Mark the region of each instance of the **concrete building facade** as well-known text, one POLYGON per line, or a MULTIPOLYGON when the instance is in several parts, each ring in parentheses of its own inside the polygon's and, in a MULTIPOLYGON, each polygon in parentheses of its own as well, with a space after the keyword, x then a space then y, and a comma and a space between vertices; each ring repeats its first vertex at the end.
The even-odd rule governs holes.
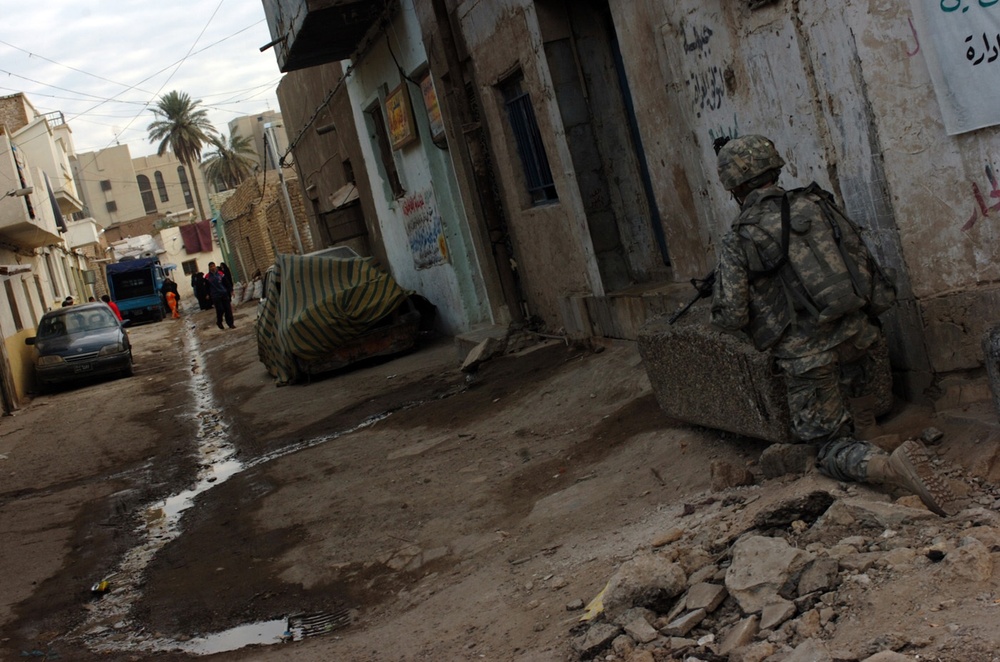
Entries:
POLYGON ((228 128, 230 135, 236 134, 252 139, 255 154, 249 155, 260 167, 273 170, 276 166, 273 158, 268 155, 268 150, 265 144, 265 127, 269 125, 274 128, 275 152, 280 156, 288 149, 288 139, 281 113, 272 110, 268 110, 257 114, 242 116, 229 121, 228 128))
POLYGON ((303 183, 306 206, 313 234, 319 247, 347 245, 360 255, 376 257, 381 264, 388 264, 371 190, 371 186, 355 124, 351 101, 346 87, 340 84, 344 70, 339 61, 293 72, 283 77, 277 91, 287 133, 296 138, 292 151, 299 180, 303 183), (335 92, 326 99, 329 90, 335 92))
MULTIPOLYGON (((94 294, 93 266, 85 250, 65 241, 63 234, 69 230, 65 216, 82 211, 73 180, 68 174, 73 149, 71 131, 58 113, 51 116, 39 114, 22 93, 0 98, 0 338, 0 405, 8 413, 19 407, 34 388, 33 361, 34 349, 24 344, 25 338, 33 336, 39 320, 45 312, 59 305, 66 296, 84 300, 94 294)), ((80 242, 88 242, 81 234, 80 242)))
MULTIPOLYGON (((163 156, 154 155, 132 158, 128 145, 119 145, 97 151, 79 154, 71 160, 74 175, 84 202, 84 215, 93 218, 104 227, 133 220, 148 215, 163 215, 197 208, 187 168, 168 150, 163 156)), ((195 172, 205 211, 209 209, 208 188, 200 169, 196 167, 195 172)))
POLYGON ((876 253, 899 276, 900 305, 884 318, 897 383, 907 397, 918 399, 948 392, 949 380, 972 379, 983 371, 982 335, 997 319, 1000 259, 993 197, 997 197, 996 125, 949 136, 934 92, 930 56, 909 7, 872 0, 731 3, 720 0, 409 0, 357 3, 356 23, 338 24, 339 43, 321 43, 276 31, 282 17, 299 10, 303 36, 324 20, 294 0, 265 1, 279 63, 288 70, 349 57, 348 88, 388 262, 404 286, 436 294, 453 330, 486 315, 503 323, 502 305, 512 300, 551 330, 574 336, 634 337, 641 322, 689 297, 688 279, 705 275, 715 263, 716 248, 738 209, 718 182, 713 142, 719 137, 762 133, 773 139, 787 162, 781 182, 789 188, 815 182, 832 191, 869 234, 876 253), (467 269, 421 270, 407 266, 407 195, 428 190, 440 205, 446 246, 466 258, 467 269), (426 68, 438 97, 448 151, 436 150, 421 90, 426 68), (413 116, 415 141, 396 116, 402 88, 413 116), (403 132, 388 150, 379 145, 380 121, 403 132), (514 272, 514 296, 495 255, 504 248, 514 272), (465 304, 466 292, 474 293, 488 313, 465 304))

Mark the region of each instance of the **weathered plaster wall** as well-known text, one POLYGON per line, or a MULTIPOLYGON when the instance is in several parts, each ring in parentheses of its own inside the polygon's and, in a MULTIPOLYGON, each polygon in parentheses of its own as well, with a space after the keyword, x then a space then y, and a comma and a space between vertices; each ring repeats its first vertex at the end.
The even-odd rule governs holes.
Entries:
POLYGON ((894 367, 917 377, 911 386, 918 391, 927 385, 930 373, 975 368, 982 364, 980 343, 983 324, 996 318, 995 305, 1000 274, 1000 250, 994 202, 997 128, 954 137, 946 136, 927 69, 906 7, 887 0, 780 2, 752 12, 745 5, 713 0, 610 1, 651 166, 665 175, 654 179, 676 277, 693 277, 713 263, 716 244, 737 210, 717 181, 712 140, 719 135, 765 134, 773 139, 788 163, 781 181, 788 188, 814 181, 838 194, 849 213, 865 227, 881 260, 900 272, 900 306, 885 319, 891 339, 894 367))
POLYGON ((559 300, 569 294, 604 294, 569 148, 544 54, 539 25, 531 2, 515 0, 487 2, 465 2, 457 10, 463 36, 474 63, 483 113, 491 129, 493 154, 501 191, 503 195, 523 288, 532 313, 551 323, 559 319, 559 300), (507 121, 502 97, 495 86, 519 67, 524 74, 524 89, 529 92, 559 198, 557 202, 533 207, 524 187, 519 155, 507 121))
POLYGON ((411 3, 404 0, 388 31, 391 53, 385 39, 380 40, 357 65, 347 83, 353 107, 355 123, 367 135, 360 142, 372 189, 372 195, 392 275, 401 285, 426 297, 438 308, 438 319, 443 331, 453 334, 468 330, 472 325, 490 320, 490 309, 477 258, 471 244, 467 219, 448 154, 433 145, 419 87, 407 82, 419 139, 392 153, 406 195, 395 198, 382 176, 379 165, 380 159, 366 112, 374 106, 384 109, 386 95, 404 80, 403 74, 414 78, 428 62, 422 45, 420 27, 411 3), (428 195, 440 217, 447 250, 447 262, 421 269, 416 267, 405 225, 404 206, 407 195, 428 195))

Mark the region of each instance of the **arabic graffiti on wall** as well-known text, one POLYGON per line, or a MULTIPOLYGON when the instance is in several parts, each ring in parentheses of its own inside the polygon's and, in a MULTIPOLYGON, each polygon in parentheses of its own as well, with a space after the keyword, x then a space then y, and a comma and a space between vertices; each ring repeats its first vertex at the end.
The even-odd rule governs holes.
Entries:
POLYGON ((433 194, 431 190, 409 194, 403 198, 401 206, 409 245, 416 270, 425 269, 446 263, 449 258, 440 215, 434 205, 433 194))
POLYGON ((738 137, 739 133, 738 121, 735 112, 733 115, 732 124, 729 126, 719 126, 715 128, 709 128, 709 134, 710 138, 713 142, 718 139, 725 137, 731 139, 738 137))
POLYGON ((910 27, 916 48, 906 50, 908 55, 923 53, 934 84, 934 88, 948 134, 953 135, 989 126, 1000 124, 1000 0, 911 0, 914 15, 910 27))
POLYGON ((693 109, 699 119, 704 113, 721 109, 726 95, 724 74, 719 65, 710 62, 712 53, 710 46, 711 39, 714 33, 710 27, 705 25, 682 25, 683 51, 689 57, 693 57, 695 64, 690 68, 686 85, 692 92, 693 109))
POLYGON ((998 184, 997 178, 991 166, 988 163, 985 167, 985 172, 991 186, 989 196, 991 200, 997 200, 994 204, 988 206, 978 183, 973 182, 971 186, 972 190, 972 194, 975 200, 976 204, 971 215, 961 229, 964 233, 972 229, 979 217, 980 211, 985 219, 990 213, 1000 211, 1000 188, 998 184))

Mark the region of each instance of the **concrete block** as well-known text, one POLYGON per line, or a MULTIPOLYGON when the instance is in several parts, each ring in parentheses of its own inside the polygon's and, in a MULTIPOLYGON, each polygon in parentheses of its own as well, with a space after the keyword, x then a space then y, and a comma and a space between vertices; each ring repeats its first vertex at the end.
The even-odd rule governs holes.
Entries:
MULTIPOLYGON (((774 374, 771 354, 757 351, 747 339, 717 331, 708 323, 709 303, 706 299, 695 305, 679 322, 671 326, 665 317, 656 318, 645 324, 639 332, 638 346, 658 403, 667 415, 682 421, 775 442, 791 442, 790 421, 784 377, 774 374)), ((874 376, 865 393, 876 395, 874 410, 877 415, 887 413, 892 405, 892 379, 886 342, 882 339, 875 350, 874 376)))
POLYGON ((705 583, 698 583, 691 587, 688 592, 686 603, 687 608, 691 610, 704 609, 710 613, 715 611, 724 600, 728 594, 725 588, 720 585, 705 583))
POLYGON ((997 323, 997 312, 1000 308, 1000 288, 977 288, 948 296, 927 298, 920 301, 921 313, 925 323, 926 344, 933 371, 939 373, 979 368, 982 364, 980 344, 984 334, 997 323))
POLYGON ((987 372, 989 385, 992 395, 992 399, 996 413, 1000 418, 1000 324, 990 329, 984 336, 982 342, 982 346, 987 372))
POLYGON ((661 630, 666 636, 684 637, 706 617, 707 613, 706 609, 699 609, 688 613, 674 620, 661 630))
POLYGON ((720 646, 719 651, 720 655, 727 655, 737 649, 752 643, 759 630, 759 618, 756 614, 743 619, 734 625, 724 638, 720 646))
POLYGON ((471 328, 468 332, 454 336, 454 341, 459 363, 464 362, 470 353, 479 345, 484 341, 488 339, 493 339, 506 342, 508 331, 506 327, 495 325, 482 325, 471 328))

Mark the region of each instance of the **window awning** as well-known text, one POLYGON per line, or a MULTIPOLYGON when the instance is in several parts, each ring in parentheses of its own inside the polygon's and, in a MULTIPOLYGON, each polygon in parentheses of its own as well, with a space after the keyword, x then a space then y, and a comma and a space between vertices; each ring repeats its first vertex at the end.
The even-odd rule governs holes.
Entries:
POLYGON ((332 194, 331 193, 330 199, 332 210, 337 210, 343 208, 359 199, 359 193, 356 184, 352 182, 345 185, 332 194))

